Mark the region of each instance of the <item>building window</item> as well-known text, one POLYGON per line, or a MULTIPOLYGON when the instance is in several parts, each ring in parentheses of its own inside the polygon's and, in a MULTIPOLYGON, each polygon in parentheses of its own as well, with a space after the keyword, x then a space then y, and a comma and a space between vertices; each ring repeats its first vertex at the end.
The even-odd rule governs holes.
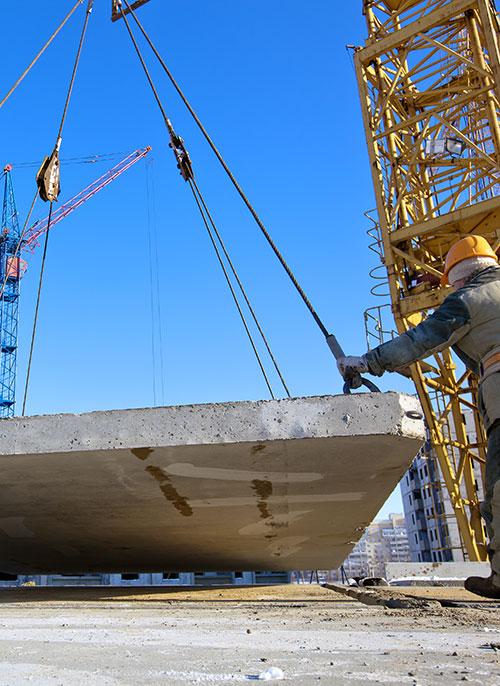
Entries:
POLYGON ((174 580, 179 579, 179 573, 177 572, 166 572, 162 574, 163 581, 164 580, 174 580))
POLYGON ((412 497, 413 496, 409 495, 409 504, 412 505, 412 497))
POLYGON ((418 544, 418 538, 416 532, 414 535, 415 539, 415 543, 418 544))
POLYGON ((126 581, 131 580, 138 580, 139 578, 139 574, 131 573, 123 573, 125 574, 121 574, 121 576, 122 580, 126 581))
POLYGON ((412 522, 414 526, 415 524, 415 516, 412 512, 412 522))

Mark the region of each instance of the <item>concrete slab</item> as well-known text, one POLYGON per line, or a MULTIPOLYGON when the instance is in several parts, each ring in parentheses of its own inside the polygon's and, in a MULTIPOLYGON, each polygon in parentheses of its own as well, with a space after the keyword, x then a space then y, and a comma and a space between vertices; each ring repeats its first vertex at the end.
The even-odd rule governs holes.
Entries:
POLYGON ((425 437, 418 401, 410 396, 389 393, 117 411, 22 418, 0 421, 0 472, 3 478, 0 499, 0 571, 11 573, 59 573, 152 571, 329 569, 340 565, 403 474, 425 437))

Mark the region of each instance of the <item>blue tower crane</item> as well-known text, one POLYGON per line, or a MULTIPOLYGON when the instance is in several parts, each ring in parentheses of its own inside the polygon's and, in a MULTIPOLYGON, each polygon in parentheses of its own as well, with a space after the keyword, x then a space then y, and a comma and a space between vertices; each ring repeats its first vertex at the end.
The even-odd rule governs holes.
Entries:
POLYGON ((0 417, 4 418, 14 416, 16 373, 18 315, 21 269, 22 259, 18 256, 19 250, 20 231, 11 175, 12 166, 8 165, 4 169, 4 191, 0 243, 0 417))

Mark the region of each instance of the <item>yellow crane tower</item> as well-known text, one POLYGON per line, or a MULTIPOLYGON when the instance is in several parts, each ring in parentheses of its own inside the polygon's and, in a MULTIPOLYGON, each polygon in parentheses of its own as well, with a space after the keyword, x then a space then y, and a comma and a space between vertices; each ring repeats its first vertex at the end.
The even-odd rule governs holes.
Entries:
MULTIPOLYGON (((500 129, 498 120, 500 95, 499 21, 493 0, 364 0, 363 9, 368 31, 366 45, 355 52, 355 63, 377 207, 380 255, 386 270, 393 316, 400 334, 417 324, 447 296, 447 290, 439 287, 445 253, 454 241, 471 233, 484 235, 497 251, 500 246, 500 200, 499 195, 500 129)), ((480 463, 484 477, 485 439, 478 412, 477 381, 447 350, 411 367, 411 374, 424 409, 431 441, 454 511, 466 554, 470 560, 486 560, 485 534, 480 515, 474 463, 480 463), (473 411, 476 439, 468 437, 464 414, 473 411)))

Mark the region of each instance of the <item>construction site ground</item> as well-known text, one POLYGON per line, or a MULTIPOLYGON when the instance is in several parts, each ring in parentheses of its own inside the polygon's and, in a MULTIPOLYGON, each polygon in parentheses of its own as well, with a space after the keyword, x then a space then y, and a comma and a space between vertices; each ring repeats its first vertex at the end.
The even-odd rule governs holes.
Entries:
POLYGON ((287 683, 306 686, 320 682, 327 684, 359 684, 363 682, 394 684, 500 684, 500 615, 497 603, 480 600, 460 589, 379 589, 361 592, 362 600, 316 585, 296 585, 276 587, 152 588, 25 588, 0 590, 0 685, 47 684, 98 686, 150 684, 227 684, 256 680, 271 666, 282 670, 287 683), (384 599, 405 599, 409 593, 416 604, 408 608, 392 609, 384 605, 384 599), (443 607, 442 602, 459 603, 461 607, 443 607), (366 594, 379 604, 365 604, 366 594))

